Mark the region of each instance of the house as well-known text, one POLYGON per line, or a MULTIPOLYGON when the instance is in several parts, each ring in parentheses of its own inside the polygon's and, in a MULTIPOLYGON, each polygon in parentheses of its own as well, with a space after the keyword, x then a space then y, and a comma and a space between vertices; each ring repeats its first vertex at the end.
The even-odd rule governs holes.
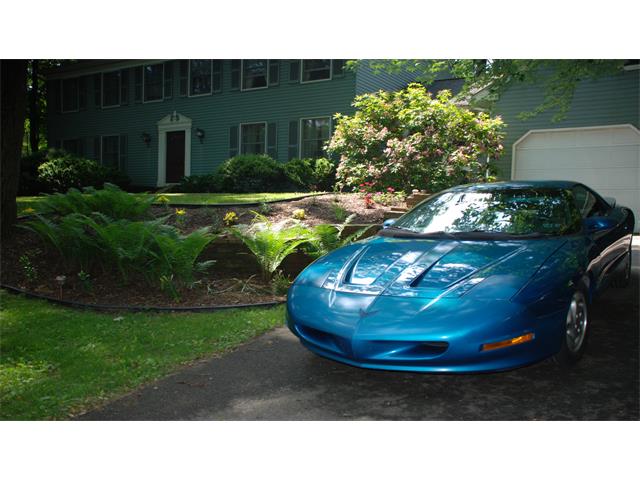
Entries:
POLYGON ((352 101, 356 95, 381 89, 392 90, 403 88, 415 78, 410 74, 375 74, 364 61, 354 70, 346 69, 344 60, 318 60, 196 60, 138 61, 126 60, 81 61, 52 71, 47 75, 50 111, 48 118, 48 144, 95 159, 103 164, 118 168, 127 174, 135 185, 154 187, 177 182, 184 176, 212 173, 223 161, 237 154, 265 153, 281 161, 299 157, 324 157, 322 146, 332 133, 332 118, 335 113, 353 113, 352 101))

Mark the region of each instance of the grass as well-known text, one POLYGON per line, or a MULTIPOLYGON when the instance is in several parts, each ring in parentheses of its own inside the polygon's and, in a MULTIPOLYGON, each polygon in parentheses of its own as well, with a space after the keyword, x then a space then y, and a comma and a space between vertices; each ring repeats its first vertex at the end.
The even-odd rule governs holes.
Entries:
POLYGON ((264 309, 225 310, 213 313, 167 314, 135 313, 99 313, 70 309, 0 291, 0 419, 14 420, 59 419, 68 417, 169 373, 181 365, 202 357, 228 350, 284 322, 283 307, 264 309))
MULTIPOLYGON (((245 193, 241 194, 225 193, 168 193, 164 194, 169 200, 169 205, 183 205, 187 204, 208 205, 212 205, 229 203, 234 204, 259 203, 277 200, 292 200, 303 196, 310 195, 310 193, 294 192, 286 192, 284 193, 245 193)), ((19 215, 30 213, 32 208, 35 212, 39 211, 39 207, 42 197, 38 196, 21 196, 17 198, 18 210, 19 215)), ((151 194, 137 194, 142 196, 151 194)))

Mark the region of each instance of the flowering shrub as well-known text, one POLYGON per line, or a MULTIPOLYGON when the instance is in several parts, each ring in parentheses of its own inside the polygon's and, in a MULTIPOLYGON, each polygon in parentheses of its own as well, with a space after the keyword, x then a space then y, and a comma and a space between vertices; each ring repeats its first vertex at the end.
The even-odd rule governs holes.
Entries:
POLYGON ((295 209, 292 214, 292 218, 298 220, 304 220, 305 218, 305 210, 303 209, 295 209))
POLYGON ((382 191, 375 191, 375 182, 364 182, 359 185, 358 192, 362 195, 366 208, 374 208, 374 204, 378 204, 386 206, 396 205, 404 201, 406 196, 403 191, 397 191, 392 187, 388 187, 382 191))
POLYGON ((237 223, 238 219, 238 217, 236 213, 232 211, 230 211, 225 214, 223 218, 223 223, 228 227, 237 223))
POLYGON ((488 173, 490 180, 495 172, 492 163, 486 161, 496 159, 502 151, 501 143, 503 122, 499 117, 493 118, 484 113, 475 113, 454 104, 449 91, 441 91, 435 99, 421 84, 411 84, 405 89, 398 92, 381 91, 356 97, 354 104, 357 112, 351 116, 338 114, 336 130, 328 146, 328 153, 340 155, 340 162, 336 170, 337 187, 357 189, 360 184, 366 184, 369 193, 384 190, 388 185, 400 190, 410 191, 415 188, 435 191, 461 183, 484 180, 488 173))

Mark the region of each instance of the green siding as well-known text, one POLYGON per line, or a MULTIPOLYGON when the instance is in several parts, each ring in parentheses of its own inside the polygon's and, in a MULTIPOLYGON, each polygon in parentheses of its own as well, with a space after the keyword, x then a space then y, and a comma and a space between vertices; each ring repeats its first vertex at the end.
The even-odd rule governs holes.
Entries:
POLYGON ((500 178, 509 179, 511 174, 512 145, 529 130, 624 124, 631 124, 640 128, 640 70, 623 72, 619 75, 580 83, 575 92, 570 111, 565 119, 554 123, 551 118, 555 112, 547 112, 525 121, 518 119, 518 113, 525 111, 530 111, 543 101, 543 93, 540 88, 529 85, 517 85, 508 90, 497 103, 494 109, 494 114, 501 115, 506 124, 505 153, 497 162, 500 178))
POLYGON ((383 72, 374 72, 367 61, 365 60, 359 62, 356 71, 356 95, 374 92, 381 90, 393 91, 402 89, 412 82, 416 80, 416 73, 410 73, 406 72, 394 74, 383 72))
POLYGON ((231 90, 231 60, 225 60, 223 68, 222 92, 207 96, 189 98, 179 96, 179 62, 173 62, 173 98, 155 103, 134 103, 133 98, 135 74, 129 73, 129 90, 131 99, 128 105, 107 109, 96 108, 94 100, 94 82, 90 75, 87 79, 87 107, 85 111, 63 114, 51 112, 48 118, 49 144, 68 138, 83 138, 86 156, 93 156, 95 136, 114 134, 126 135, 128 142, 127 172, 134 184, 152 186, 157 183, 158 138, 157 121, 175 111, 192 119, 191 175, 210 173, 229 156, 229 132, 231 127, 243 123, 262 122, 275 123, 277 127, 277 160, 287 161, 290 122, 304 117, 331 116, 338 112, 352 114, 356 80, 354 72, 349 71, 328 81, 302 84, 289 82, 289 61, 280 61, 280 85, 253 91, 231 90), (140 137, 144 131, 152 136, 150 146, 146 146, 140 137), (202 143, 194 136, 197 127, 205 131, 205 137, 202 143))

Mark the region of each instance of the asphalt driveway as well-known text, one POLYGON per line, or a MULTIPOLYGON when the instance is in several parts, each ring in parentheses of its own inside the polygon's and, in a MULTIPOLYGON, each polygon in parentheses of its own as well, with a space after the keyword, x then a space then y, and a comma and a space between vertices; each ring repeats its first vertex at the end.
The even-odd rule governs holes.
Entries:
POLYGON ((595 303, 591 312, 592 328, 589 349, 579 364, 565 371, 548 362, 504 373, 473 375, 442 375, 371 371, 351 367, 318 357, 304 349, 286 328, 279 328, 222 357, 206 360, 136 391, 78 419, 91 420, 454 420, 638 420, 640 399, 639 340, 639 304, 640 245, 634 245, 633 283, 625 290, 611 289, 595 303))

